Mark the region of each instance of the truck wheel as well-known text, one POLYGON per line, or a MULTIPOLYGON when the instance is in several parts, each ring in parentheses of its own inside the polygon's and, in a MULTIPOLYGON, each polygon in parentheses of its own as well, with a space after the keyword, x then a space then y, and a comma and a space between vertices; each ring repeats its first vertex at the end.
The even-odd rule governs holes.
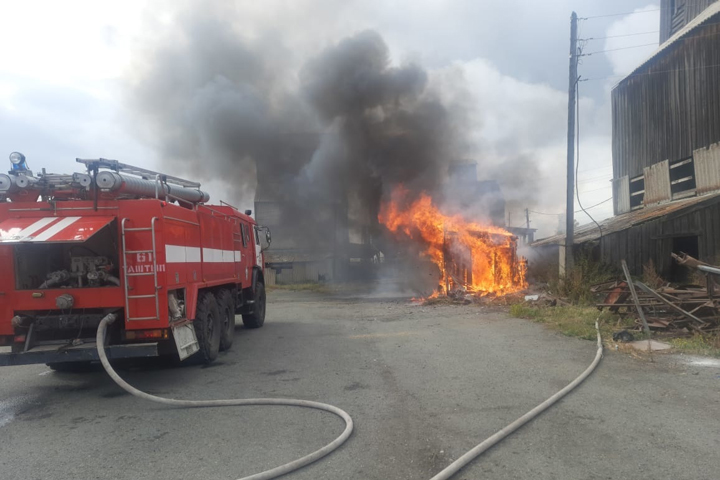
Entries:
POLYGON ((235 304, 233 296, 230 290, 224 289, 217 294, 219 312, 222 322, 220 342, 220 351, 224 351, 230 349, 233 343, 235 332, 235 304))
POLYGON ((196 317, 193 323, 199 347, 199 351, 194 356, 197 361, 204 364, 208 364, 214 361, 217 357, 219 352, 222 322, 217 302, 214 295, 208 292, 202 292, 199 297, 197 306, 196 317))
POLYGON ((266 302, 266 298, 264 286, 263 282, 258 282, 255 288, 253 309, 252 313, 243 315, 242 317, 244 326, 247 328, 259 328, 263 326, 265 318, 266 302))

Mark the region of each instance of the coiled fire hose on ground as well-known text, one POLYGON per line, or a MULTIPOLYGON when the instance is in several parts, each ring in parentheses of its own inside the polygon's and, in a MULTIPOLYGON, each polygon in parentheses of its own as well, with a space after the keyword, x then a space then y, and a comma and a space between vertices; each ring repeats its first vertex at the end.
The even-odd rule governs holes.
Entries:
MULTIPOLYGON (((332 413, 343 419, 346 425, 341 435, 328 445, 310 454, 286 464, 266 471, 239 479, 240 480, 270 480, 299 469, 326 456, 344 443, 353 432, 353 420, 346 412, 332 405, 304 400, 263 398, 249 399, 206 400, 186 400, 163 398, 140 391, 123 380, 115 371, 109 362, 104 347, 107 326, 116 320, 117 315, 109 314, 101 320, 96 337, 98 354, 104 368, 110 377, 123 389, 134 396, 166 405, 188 407, 257 406, 261 405, 290 406, 318 409, 332 413)), ((524 415, 470 450, 436 475, 430 480, 447 480, 480 455, 547 409, 575 388, 592 373, 602 358, 602 342, 598 324, 596 321, 597 341, 597 353, 592 363, 583 373, 564 388, 524 415)))

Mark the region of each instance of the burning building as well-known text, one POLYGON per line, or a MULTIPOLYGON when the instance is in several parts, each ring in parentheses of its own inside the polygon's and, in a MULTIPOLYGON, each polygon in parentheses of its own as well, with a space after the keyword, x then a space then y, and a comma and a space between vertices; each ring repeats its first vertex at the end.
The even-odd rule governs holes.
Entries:
POLYGON ((483 294, 506 294, 525 288, 525 262, 517 256, 517 238, 505 229, 490 224, 468 221, 460 214, 449 215, 441 211, 426 192, 413 199, 409 191, 402 187, 397 187, 393 192, 389 201, 383 204, 379 216, 379 221, 402 242, 412 242, 418 250, 420 257, 428 260, 436 266, 439 272, 439 278, 436 294, 447 293, 457 290, 483 294))

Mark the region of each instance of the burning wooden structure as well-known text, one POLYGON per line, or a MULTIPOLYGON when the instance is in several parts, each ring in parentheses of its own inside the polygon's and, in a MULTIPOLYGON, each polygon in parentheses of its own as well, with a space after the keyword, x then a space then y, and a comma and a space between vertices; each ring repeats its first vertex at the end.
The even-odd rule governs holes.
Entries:
POLYGON ((502 228, 469 221, 459 215, 446 215, 434 204, 430 196, 423 193, 413 200, 409 199, 409 192, 400 186, 393 193, 390 200, 383 204, 379 216, 379 221, 398 238, 420 246, 422 256, 436 265, 440 273, 440 280, 435 295, 446 294, 458 290, 472 293, 501 295, 518 291, 525 287, 526 262, 517 256, 517 237, 502 228))

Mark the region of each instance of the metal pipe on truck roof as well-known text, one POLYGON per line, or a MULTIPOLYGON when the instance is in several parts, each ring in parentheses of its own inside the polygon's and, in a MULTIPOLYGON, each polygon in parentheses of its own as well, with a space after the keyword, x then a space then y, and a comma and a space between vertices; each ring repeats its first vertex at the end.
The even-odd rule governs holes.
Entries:
POLYGON ((11 193, 33 187, 37 183, 37 179, 33 177, 20 174, 16 175, 12 175, 0 174, 0 192, 4 194, 7 193, 11 193))
POLYGON ((163 183, 159 184, 155 181, 147 180, 111 171, 102 171, 97 174, 96 184, 101 190, 114 192, 121 194, 144 196, 152 198, 156 198, 160 193, 159 197, 171 196, 188 203, 204 203, 209 201, 209 194, 201 190, 170 185, 163 183))

